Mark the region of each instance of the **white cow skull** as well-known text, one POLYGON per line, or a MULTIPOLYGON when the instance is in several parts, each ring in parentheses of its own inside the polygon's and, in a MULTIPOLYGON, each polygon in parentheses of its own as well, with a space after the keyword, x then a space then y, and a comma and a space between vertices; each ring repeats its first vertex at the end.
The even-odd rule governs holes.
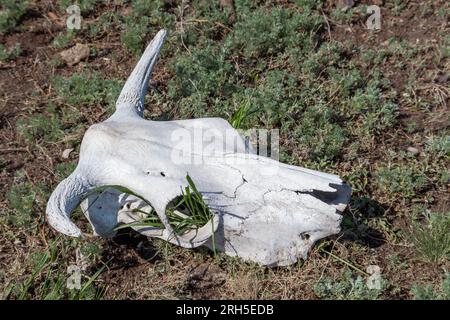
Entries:
POLYGON ((114 235, 118 222, 135 222, 138 218, 133 212, 133 208, 152 205, 165 228, 133 227, 139 232, 147 236, 160 238, 190 249, 202 245, 213 246, 212 239, 216 248, 228 254, 269 266, 293 264, 300 257, 305 258, 312 245, 319 239, 339 232, 341 217, 338 212, 344 211, 352 190, 336 176, 280 163, 272 159, 255 154, 236 130, 225 119, 213 118, 173 121, 151 121, 143 119, 144 100, 150 75, 166 35, 162 29, 153 39, 125 84, 117 101, 115 113, 106 121, 92 126, 87 130, 81 145, 79 162, 74 172, 57 186, 48 201, 46 213, 49 224, 58 231, 70 236, 81 236, 81 230, 69 219, 72 212, 83 200, 82 207, 96 234, 107 237, 114 235), (214 214, 210 222, 201 228, 178 235, 174 232, 165 213, 167 204, 181 194, 181 188, 187 186, 186 174, 193 179, 205 202, 214 214), (123 186, 147 201, 119 191, 113 186, 123 186), (101 186, 110 186, 105 192, 94 191, 101 186), (179 138, 187 135, 191 140, 187 142, 179 138), (196 130, 204 134, 195 135, 196 130))

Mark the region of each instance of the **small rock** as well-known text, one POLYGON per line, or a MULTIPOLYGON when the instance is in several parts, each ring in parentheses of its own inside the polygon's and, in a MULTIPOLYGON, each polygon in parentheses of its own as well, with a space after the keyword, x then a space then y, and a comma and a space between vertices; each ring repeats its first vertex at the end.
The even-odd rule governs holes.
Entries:
POLYGON ((66 62, 68 66, 72 66, 78 63, 82 60, 88 57, 90 52, 89 47, 88 45, 77 43, 76 45, 69 49, 65 50, 60 53, 61 59, 66 62))
POLYGON ((444 84, 448 82, 450 78, 450 74, 448 73, 446 73, 441 75, 436 78, 436 81, 441 84, 444 84))
POLYGON ((56 14, 52 12, 48 12, 48 14, 47 14, 50 20, 54 23, 58 25, 63 25, 63 24, 60 19, 56 14))
POLYGON ((372 0, 371 3, 371 4, 381 6, 385 5, 384 4, 384 0, 372 0))
POLYGON ((345 12, 346 11, 354 6, 354 0, 337 0, 336 5, 339 8, 343 11, 345 12))
POLYGON ((416 148, 414 147, 408 147, 407 150, 408 152, 414 155, 420 154, 419 153, 420 151, 416 148))
POLYGON ((74 149, 75 148, 67 148, 69 149, 65 149, 62 153, 62 158, 67 159, 69 158, 70 154, 74 149))

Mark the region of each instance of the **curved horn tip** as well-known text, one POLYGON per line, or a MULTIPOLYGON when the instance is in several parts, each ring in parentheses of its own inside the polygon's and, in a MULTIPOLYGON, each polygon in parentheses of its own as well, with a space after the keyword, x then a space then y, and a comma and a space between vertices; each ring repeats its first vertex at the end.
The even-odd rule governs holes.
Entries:
POLYGON ((48 206, 47 204, 46 217, 47 223, 55 230, 68 236, 77 237, 81 237, 81 231, 69 218, 65 213, 61 212, 59 208, 55 208, 53 204, 50 204, 50 200, 48 206))
POLYGON ((51 195, 47 203, 46 212, 46 219, 50 226, 57 231, 69 236, 76 237, 81 236, 81 230, 70 220, 70 216, 82 199, 84 194, 90 189, 82 179, 74 173, 62 181, 61 181, 51 195))
POLYGON ((64 220, 63 219, 59 219, 59 217, 50 212, 46 213, 47 218, 46 220, 53 229, 68 236, 75 237, 80 237, 81 235, 81 231, 73 222, 64 220))
POLYGON ((162 29, 161 28, 155 36, 155 38, 157 38, 166 37, 168 32, 166 31, 168 30, 162 29))

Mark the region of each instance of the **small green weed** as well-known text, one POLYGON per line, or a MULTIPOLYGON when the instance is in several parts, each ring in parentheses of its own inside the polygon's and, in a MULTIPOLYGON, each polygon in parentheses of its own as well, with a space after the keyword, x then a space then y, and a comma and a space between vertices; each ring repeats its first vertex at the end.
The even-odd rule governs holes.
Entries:
POLYGON ((450 300, 450 273, 447 273, 441 284, 439 288, 436 288, 431 285, 413 285, 411 292, 416 300, 450 300))
POLYGON ((54 78, 53 82, 55 91, 59 99, 70 105, 76 106, 84 104, 85 105, 99 104, 110 110, 113 110, 117 98, 122 88, 123 82, 116 79, 105 79, 98 73, 89 74, 85 73, 78 73, 67 78, 59 77, 54 78))
POLYGON ((62 124, 58 116, 54 105, 49 105, 47 109, 47 114, 36 114, 29 117, 23 117, 18 119, 16 123, 16 127, 19 134, 25 139, 27 143, 34 144, 39 141, 42 140, 48 143, 54 142, 60 139, 64 136, 64 132, 62 129, 62 124))
POLYGON ((5 33, 10 31, 14 29, 26 11, 28 6, 28 1, 4 0, 0 0, 0 33, 5 33))
POLYGON ((235 128, 238 129, 242 129, 249 116, 256 111, 251 107, 251 103, 249 98, 242 103, 240 105, 236 111, 232 116, 230 120, 230 124, 235 128))
POLYGON ((13 60, 19 56, 21 55, 22 51, 20 43, 16 43, 13 47, 7 48, 0 44, 0 62, 4 62, 9 60, 13 60))
POLYGON ((421 222, 416 219, 412 219, 411 226, 410 237, 415 249, 424 260, 433 263, 449 261, 450 257, 450 212, 444 213, 436 213, 425 210, 423 213, 424 222, 421 222))
POLYGON ((37 192, 31 183, 26 182, 13 185, 12 187, 6 194, 9 205, 13 212, 4 217, 5 223, 19 227, 23 227, 29 225, 35 217, 33 213, 35 212, 35 201, 37 196, 37 192))
POLYGON ((443 135, 431 136, 426 142, 426 149, 425 147, 426 152, 430 153, 433 157, 438 158, 442 158, 446 159, 450 158, 450 136, 445 134, 441 134, 443 135))
POLYGON ((100 3, 105 1, 104 0, 98 1, 100 0, 75 0, 77 1, 69 0, 58 0, 60 9, 62 12, 66 12, 66 9, 70 6, 75 4, 79 7, 82 14, 87 14, 91 12, 95 9, 96 3, 100 3))
POLYGON ((382 281, 380 289, 370 289, 368 288, 365 280, 360 276, 355 277, 353 273, 346 269, 341 274, 341 279, 337 280, 333 279, 327 277, 315 284, 314 289, 315 294, 321 299, 346 300, 372 300, 379 299, 386 286, 386 282, 382 281))
POLYGON ((137 56, 141 55, 144 45, 144 41, 151 32, 153 26, 157 26, 159 28, 172 28, 176 19, 174 16, 163 11, 164 1, 160 0, 132 0, 132 11, 130 15, 125 18, 125 32, 122 33, 121 41, 130 52, 137 56))
POLYGON ((5 211, 0 217, 0 222, 18 227, 30 227, 31 224, 35 223, 37 218, 39 218, 44 210, 50 191, 49 187, 42 182, 38 182, 34 184, 28 181, 23 171, 17 171, 15 177, 15 182, 6 193, 6 197, 9 207, 13 210, 5 211))
POLYGON ((385 167, 379 168, 376 172, 376 177, 379 188, 389 196, 402 195, 402 197, 409 199, 414 197, 429 184, 425 172, 419 168, 410 164, 411 165, 406 165, 399 163, 393 163, 385 167))
POLYGON ((60 33, 53 38, 52 45, 55 49, 63 49, 69 47, 72 43, 73 40, 75 36, 75 31, 69 30, 65 32, 60 33))

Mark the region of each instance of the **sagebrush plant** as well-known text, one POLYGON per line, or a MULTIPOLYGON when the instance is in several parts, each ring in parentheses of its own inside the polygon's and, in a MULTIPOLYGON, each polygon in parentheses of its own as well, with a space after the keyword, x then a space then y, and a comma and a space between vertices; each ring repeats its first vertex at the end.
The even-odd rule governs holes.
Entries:
POLYGON ((58 163, 55 167, 55 173, 59 180, 62 180, 68 176, 75 170, 76 166, 76 164, 72 162, 67 163, 65 162, 61 162, 63 163, 58 163))
POLYGON ((60 139, 64 136, 64 132, 62 128, 62 124, 60 119, 57 114, 55 105, 51 104, 47 108, 47 114, 39 114, 27 116, 22 117, 18 119, 16 125, 18 133, 29 143, 35 143, 42 140, 48 143, 55 142, 60 139))
POLYGON ((379 186, 380 190, 387 194, 388 196, 393 197, 400 195, 404 198, 409 199, 414 197, 428 185, 428 181, 426 173, 423 169, 415 165, 413 160, 410 164, 392 163, 388 164, 388 166, 379 168, 376 172, 376 179, 379 186))
POLYGON ((123 81, 116 79, 106 79, 98 73, 94 72, 94 73, 83 72, 78 74, 74 74, 67 78, 57 76, 53 80, 54 90, 59 99, 72 106, 89 105, 101 105, 106 110, 112 111, 114 107, 122 87, 123 81))
POLYGON ((434 157, 439 158, 450 159, 450 133, 446 134, 444 134, 431 136, 427 139, 426 144, 425 150, 433 155, 434 157))
POLYGON ((30 228, 33 234, 38 231, 35 228, 36 224, 40 223, 39 219, 47 201, 50 192, 50 188, 42 182, 34 184, 28 181, 25 175, 24 171, 17 171, 14 179, 14 183, 6 193, 6 199, 11 210, 8 212, 3 212, 0 216, 0 222, 18 228, 30 228))
POLYGON ((13 60, 19 56, 22 52, 21 45, 20 43, 17 43, 13 46, 8 48, 1 44, 0 45, 0 62, 8 61, 9 60, 13 60))
POLYGON ((420 285, 416 284, 412 286, 411 292, 416 300, 450 300, 450 273, 447 273, 438 287, 430 285, 420 285))
POLYGON ((15 212, 8 215, 2 216, 2 222, 13 225, 19 227, 25 226, 33 221, 34 215, 35 209, 34 211, 35 201, 37 196, 36 191, 30 183, 26 182, 14 185, 6 194, 9 205, 15 212))
POLYGON ((62 32, 57 35, 53 38, 52 45, 55 49, 61 49, 68 48, 72 43, 74 39, 75 35, 75 31, 71 30, 67 30, 66 32, 62 32))
POLYGON ((82 14, 87 14, 91 12, 95 9, 96 4, 98 3, 107 2, 104 0, 74 0, 76 1, 70 0, 59 0, 58 2, 60 11, 65 12, 68 7, 72 5, 76 5, 79 7, 82 14))
POLYGON ((145 42, 150 32, 155 28, 173 27, 175 22, 175 17, 161 10, 164 5, 164 1, 160 0, 133 0, 131 3, 132 9, 131 13, 125 17, 125 29, 121 37, 121 41, 130 52, 136 56, 139 56, 144 48, 145 42))
POLYGON ((118 12, 112 12, 108 11, 106 12, 102 12, 98 19, 98 23, 87 25, 89 36, 93 38, 97 38, 107 34, 107 33, 119 28, 118 26, 120 23, 121 18, 122 18, 118 12))
POLYGON ((84 129, 84 118, 76 107, 68 106, 63 106, 59 107, 53 103, 49 103, 44 112, 38 113, 31 113, 20 117, 16 122, 16 129, 19 135, 33 148, 44 145, 52 144, 65 141, 67 147, 75 147, 80 143, 79 139, 84 129))
POLYGON ((25 13, 27 9, 28 5, 28 1, 4 0, 0 0, 0 34, 5 33, 11 31, 15 28, 22 17, 25 13))
POLYGON ((127 30, 122 35, 121 40, 129 51, 138 57, 141 53, 143 48, 144 42, 144 37, 149 31, 149 25, 150 21, 149 17, 143 16, 138 19, 132 16, 128 16, 130 17, 126 17, 126 26, 127 30))
POLYGON ((314 293, 321 299, 344 300, 373 300, 381 298, 382 293, 386 290, 387 284, 385 280, 381 279, 379 289, 369 289, 365 279, 359 275, 355 276, 353 272, 345 268, 341 273, 340 279, 334 279, 326 277, 314 285, 314 293))
POLYGON ((358 6, 356 7, 349 8, 346 10, 333 10, 332 13, 331 18, 336 21, 340 23, 350 23, 355 20, 359 16, 360 12, 365 13, 366 11, 364 6, 358 6))
MULTIPOLYGON (((184 43, 189 47, 189 51, 182 50, 173 57, 169 65, 174 76, 169 82, 167 89, 171 108, 182 117, 194 117, 217 116, 229 119, 237 125, 236 117, 245 118, 245 127, 281 128, 282 141, 280 159, 297 165, 300 159, 323 163, 336 160, 341 156, 342 148, 347 141, 354 139, 362 140, 361 149, 365 148, 368 141, 396 123, 396 104, 383 92, 389 89, 389 84, 380 74, 371 69, 368 76, 357 70, 348 57, 347 49, 337 43, 320 43, 324 26, 323 16, 316 10, 317 2, 299 1, 298 5, 302 10, 272 6, 260 7, 246 1, 240 1, 236 3, 237 20, 230 32, 220 32, 220 26, 212 26, 208 23, 186 24, 184 43), (290 155, 285 152, 287 148, 300 150, 299 154, 290 155), (243 103, 250 113, 238 111, 243 103), (238 69, 235 61, 240 61, 238 69)), ((220 20, 224 18, 222 12, 215 7, 207 14, 220 20)))
POLYGON ((253 9, 247 6, 239 8, 238 14, 241 18, 234 27, 233 35, 226 39, 225 43, 234 49, 243 52, 245 58, 258 58, 280 54, 291 49, 294 46, 301 50, 297 52, 296 57, 313 47, 319 36, 319 31, 323 26, 323 18, 315 12, 311 11, 305 6, 303 12, 279 7, 273 7, 269 9, 260 7, 253 9))

